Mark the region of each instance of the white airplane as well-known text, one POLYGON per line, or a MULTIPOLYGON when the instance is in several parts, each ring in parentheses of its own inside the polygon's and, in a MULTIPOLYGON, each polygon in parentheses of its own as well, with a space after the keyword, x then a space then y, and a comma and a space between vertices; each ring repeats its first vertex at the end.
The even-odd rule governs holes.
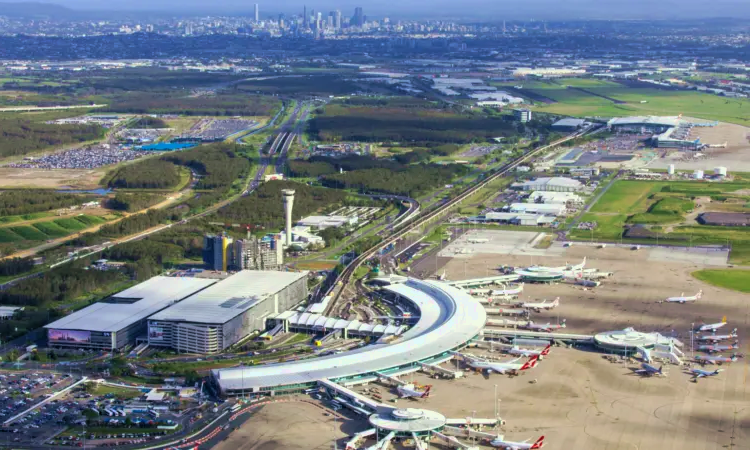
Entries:
POLYGON ((525 269, 528 271, 535 272, 560 272, 581 271, 585 267, 586 261, 585 256, 581 264, 573 265, 567 264, 564 266, 555 267, 537 266, 531 266, 525 269))
POLYGON ((534 356, 524 363, 518 363, 522 358, 520 357, 511 361, 505 362, 494 362, 457 353, 457 355, 462 356, 467 364, 474 369, 485 370, 489 373, 494 372, 501 374, 526 370, 534 367, 538 361, 538 357, 534 356))
POLYGON ((725 340, 735 339, 738 337, 737 332, 737 328, 734 328, 730 334, 726 335, 714 335, 696 336, 696 340, 700 341, 704 341, 717 342, 725 340))
POLYGON ((665 300, 667 302, 672 302, 679 303, 683 304, 687 302, 693 302, 701 298, 702 296, 702 290, 700 290, 696 295, 692 296, 684 296, 684 293, 680 294, 682 295, 678 297, 670 297, 665 300))
POLYGON ((506 450, 528 450, 539 449, 544 446, 544 436, 541 436, 536 442, 532 443, 528 442, 531 440, 522 441, 522 442, 505 441, 504 436, 500 435, 495 439, 489 442, 491 446, 500 448, 506 450))
POLYGON ((551 332, 559 329, 566 328, 565 318, 560 324, 552 324, 548 322, 547 324, 537 324, 532 321, 530 321, 526 324, 520 327, 525 329, 534 331, 534 330, 538 331, 551 332))
POLYGON ((700 351, 705 351, 711 353, 716 353, 726 351, 735 350, 739 349, 739 344, 737 340, 732 344, 724 344, 704 345, 700 345, 695 348, 700 351))
POLYGON ((521 284, 514 288, 506 288, 498 290, 491 290, 489 295, 496 296, 517 296, 523 291, 524 285, 522 282, 521 284))
POLYGON ((430 396, 431 385, 422 386, 418 386, 413 383, 402 385, 397 386, 397 391, 400 398, 426 398, 430 396))
POLYGON ((722 369, 717 369, 713 371, 709 371, 696 368, 692 368, 688 370, 693 376, 693 380, 696 381, 700 378, 715 376, 719 374, 719 373, 723 371, 722 369))
POLYGON ((446 274, 445 270, 438 276, 438 280, 441 281, 445 281, 446 279, 446 274))
POLYGON ((642 368, 634 371, 634 373, 641 375, 648 376, 664 376, 667 375, 663 373, 663 366, 660 366, 658 369, 654 366, 644 362, 641 365, 642 368))
POLYGON ((540 359, 549 354, 551 349, 551 344, 541 350, 536 350, 522 349, 517 346, 513 346, 512 348, 508 350, 508 353, 511 354, 524 357, 531 357, 536 356, 540 359))
POLYGON ((695 361, 701 364, 711 364, 720 365, 724 363, 729 363, 738 361, 740 355, 734 354, 729 357, 721 356, 697 355, 694 357, 695 361))
POLYGON ((698 327, 697 331, 700 332, 704 332, 708 331, 715 332, 720 328, 726 325, 726 316, 724 316, 722 320, 722 322, 711 324, 704 324, 698 327))
POLYGON ((541 312, 543 310, 549 310, 553 309, 559 305, 559 296, 553 301, 548 303, 546 299, 542 302, 522 302, 518 304, 518 306, 525 309, 529 309, 533 310, 537 312, 541 312))

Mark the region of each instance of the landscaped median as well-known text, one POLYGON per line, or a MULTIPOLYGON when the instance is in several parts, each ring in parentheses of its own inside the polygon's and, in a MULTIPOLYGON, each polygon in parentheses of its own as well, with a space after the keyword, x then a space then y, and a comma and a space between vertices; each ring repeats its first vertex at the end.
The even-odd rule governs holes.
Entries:
POLYGON ((711 285, 724 288, 738 291, 746 293, 750 293, 750 270, 732 269, 704 269, 692 273, 692 276, 711 285))

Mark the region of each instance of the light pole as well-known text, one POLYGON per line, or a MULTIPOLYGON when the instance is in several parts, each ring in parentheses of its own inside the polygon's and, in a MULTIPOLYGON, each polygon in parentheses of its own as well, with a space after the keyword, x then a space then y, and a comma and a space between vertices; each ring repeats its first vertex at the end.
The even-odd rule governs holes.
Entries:
POLYGON ((498 412, 497 403, 498 403, 497 396, 497 384, 495 384, 494 387, 494 417, 496 421, 498 416, 498 412))

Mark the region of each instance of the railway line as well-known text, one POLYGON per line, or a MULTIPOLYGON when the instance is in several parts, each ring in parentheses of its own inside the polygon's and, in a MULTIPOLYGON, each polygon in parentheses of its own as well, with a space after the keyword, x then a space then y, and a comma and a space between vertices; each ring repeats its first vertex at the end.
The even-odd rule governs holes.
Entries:
POLYGON ((393 232, 379 243, 361 254, 348 264, 332 285, 333 290, 339 289, 335 293, 324 314, 329 314, 336 306, 345 288, 349 283, 356 269, 363 263, 372 257, 383 248, 397 241, 421 226, 437 218, 496 179, 507 174, 518 166, 544 152, 565 142, 598 130, 598 127, 577 132, 527 153, 503 166, 483 180, 467 188, 457 196, 440 206, 432 210, 419 212, 413 215, 401 225, 395 228, 393 232))

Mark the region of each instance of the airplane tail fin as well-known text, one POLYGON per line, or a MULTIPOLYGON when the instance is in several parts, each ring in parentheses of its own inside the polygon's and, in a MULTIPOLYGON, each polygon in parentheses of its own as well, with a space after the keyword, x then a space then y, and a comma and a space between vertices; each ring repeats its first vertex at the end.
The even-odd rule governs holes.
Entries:
POLYGON ((535 366, 538 359, 538 358, 539 357, 535 356, 531 358, 519 369, 522 370, 526 370, 535 366))
POLYGON ((544 436, 542 436, 529 448, 534 449, 541 449, 544 444, 544 436))
POLYGON ((551 304, 552 306, 556 306, 555 307, 559 305, 559 299, 561 298, 557 297, 551 304))
POLYGON ((550 344, 542 350, 541 355, 545 355, 544 356, 548 355, 551 349, 551 344, 550 344))
POLYGON ((661 365, 658 370, 659 375, 660 374, 663 374, 663 365, 661 365))
POLYGON ((704 291, 700 290, 699 291, 696 296, 696 299, 700 299, 702 296, 702 292, 704 291))
POLYGON ((431 388, 433 386, 429 385, 427 385, 425 386, 425 390, 424 392, 421 396, 421 398, 425 398, 429 397, 431 388))

